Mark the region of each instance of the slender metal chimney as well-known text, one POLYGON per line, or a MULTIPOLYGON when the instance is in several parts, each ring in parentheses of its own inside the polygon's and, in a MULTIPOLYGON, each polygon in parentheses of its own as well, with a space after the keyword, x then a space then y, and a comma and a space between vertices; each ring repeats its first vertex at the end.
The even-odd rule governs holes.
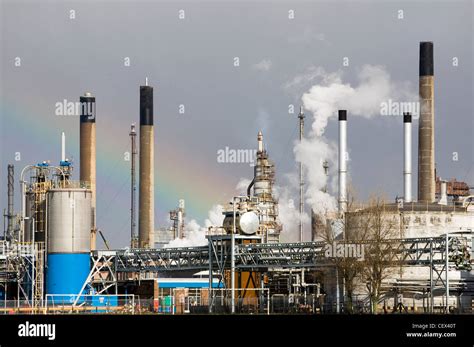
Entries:
POLYGON ((140 141, 139 158, 140 158, 139 167, 139 247, 144 248, 154 248, 154 136, 153 113, 153 89, 147 82, 145 86, 140 86, 140 141))
POLYGON ((62 132, 61 141, 61 161, 63 161, 64 162, 66 158, 66 154, 65 143, 66 143, 65 134, 66 133, 62 132))
MULTIPOLYGON (((304 202, 304 188, 303 167, 303 163, 301 160, 299 164, 300 191, 300 195, 299 218, 300 241, 301 242, 303 242, 303 224, 304 202)), ((302 142, 304 135, 304 119, 305 117, 302 105, 300 108, 299 116, 298 114, 300 128, 299 137, 300 144, 302 142)))
POLYGON ((7 226, 7 234, 8 238, 12 237, 13 235, 13 223, 14 217, 13 213, 14 209, 14 167, 12 164, 8 164, 8 174, 7 179, 8 177, 7 186, 8 199, 7 214, 8 223, 7 226))
POLYGON ((434 132, 434 73, 433 42, 420 42, 420 49, 419 74, 419 97, 420 107, 418 158, 418 201, 431 203, 435 201, 435 155, 434 132))
POLYGON ((91 250, 96 250, 96 164, 96 116, 95 97, 93 97, 91 93, 87 92, 80 99, 81 110, 80 121, 80 180, 88 183, 92 192, 92 199, 91 203, 92 215, 91 246, 91 250))
POLYGON ((404 181, 404 202, 408 203, 412 202, 412 117, 410 113, 404 113, 404 167, 403 173, 404 181))
POLYGON ((343 212, 347 211, 347 156, 348 158, 347 149, 347 110, 339 110, 338 114, 339 118, 339 172, 338 170, 339 178, 339 212, 343 212))

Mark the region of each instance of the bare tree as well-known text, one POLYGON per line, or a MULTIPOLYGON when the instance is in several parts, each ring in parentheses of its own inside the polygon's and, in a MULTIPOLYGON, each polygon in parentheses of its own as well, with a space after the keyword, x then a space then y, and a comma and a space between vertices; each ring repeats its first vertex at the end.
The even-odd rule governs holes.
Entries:
MULTIPOLYGON (((349 189, 347 211, 350 213, 346 213, 342 216, 335 213, 328 212, 323 216, 317 215, 317 237, 327 243, 332 245, 336 243, 340 245, 351 244, 356 244, 363 238, 361 234, 360 221, 358 218, 354 218, 352 212, 356 211, 356 203, 355 194, 352 189, 349 189)), ((345 257, 334 257, 333 260, 340 281, 344 288, 344 296, 343 298, 345 311, 351 314, 354 310, 353 300, 357 277, 361 275, 364 264, 360 259, 351 256, 345 257)))
POLYGON ((370 300, 371 312, 375 314, 377 305, 382 295, 382 282, 393 274, 394 270, 399 264, 398 249, 399 243, 396 239, 400 237, 399 220, 399 214, 395 213, 393 208, 388 208, 386 202, 381 198, 377 197, 370 200, 369 207, 361 211, 361 222, 363 226, 360 236, 366 241, 362 275, 362 280, 365 281, 366 287, 370 300))

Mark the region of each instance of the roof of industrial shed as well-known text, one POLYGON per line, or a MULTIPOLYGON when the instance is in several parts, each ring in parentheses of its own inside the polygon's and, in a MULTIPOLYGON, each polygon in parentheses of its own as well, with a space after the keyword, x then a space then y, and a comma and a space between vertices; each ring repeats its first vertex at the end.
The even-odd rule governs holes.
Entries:
MULTIPOLYGON (((426 203, 416 202, 408 203, 404 202, 403 204, 393 203, 388 203, 384 204, 384 208, 386 211, 399 212, 466 212, 468 208, 462 206, 450 204, 451 205, 443 205, 435 203, 426 203)), ((357 213, 369 211, 372 209, 369 205, 365 207, 348 213, 357 213)))

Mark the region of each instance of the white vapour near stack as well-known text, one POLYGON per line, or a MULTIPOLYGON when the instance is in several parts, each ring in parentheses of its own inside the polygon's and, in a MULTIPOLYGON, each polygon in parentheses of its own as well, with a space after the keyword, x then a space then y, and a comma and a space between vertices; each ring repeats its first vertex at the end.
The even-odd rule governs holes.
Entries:
POLYGON ((96 124, 95 97, 93 97, 91 93, 86 92, 84 96, 80 98, 81 111, 80 122, 80 180, 89 184, 92 194, 91 200, 92 216, 91 247, 91 251, 96 249, 96 124))
POLYGON ((403 172, 404 182, 404 202, 408 203, 412 202, 412 117, 410 113, 404 113, 404 168, 403 172))
POLYGON ((139 167, 139 248, 154 248, 154 135, 153 112, 153 87, 147 85, 145 86, 140 86, 140 139, 139 158, 140 158, 139 167))
POLYGON ((339 122, 339 159, 338 157, 339 165, 339 169, 338 173, 339 179, 339 197, 338 201, 339 205, 339 212, 343 212, 347 211, 347 146, 347 110, 338 110, 339 122))

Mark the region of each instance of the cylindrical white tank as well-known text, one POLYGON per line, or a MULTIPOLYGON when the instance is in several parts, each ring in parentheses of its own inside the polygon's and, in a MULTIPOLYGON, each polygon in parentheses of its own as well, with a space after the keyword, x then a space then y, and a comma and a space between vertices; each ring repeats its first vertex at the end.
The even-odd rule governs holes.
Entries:
POLYGON ((90 239, 92 224, 92 211, 91 207, 92 197, 92 191, 88 189, 67 189, 55 189, 49 190, 47 194, 48 212, 48 253, 87 253, 91 251, 90 243, 90 239))

